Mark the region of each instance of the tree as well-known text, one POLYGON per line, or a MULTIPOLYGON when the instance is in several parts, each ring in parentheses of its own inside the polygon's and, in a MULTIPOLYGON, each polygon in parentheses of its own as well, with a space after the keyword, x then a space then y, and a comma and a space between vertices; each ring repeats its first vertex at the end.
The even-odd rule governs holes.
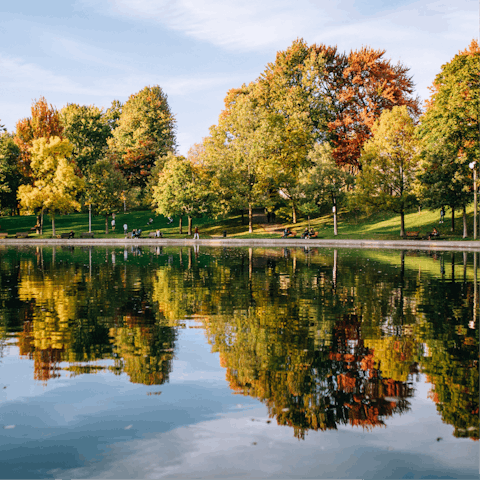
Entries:
POLYGON ((53 137, 49 139, 45 138, 34 139, 30 150, 31 160, 30 166, 33 180, 33 184, 18 186, 18 197, 23 208, 27 210, 34 210, 38 209, 45 210, 51 215, 53 236, 55 236, 55 213, 68 213, 74 210, 80 210, 81 206, 76 197, 82 190, 85 182, 75 174, 75 167, 68 159, 73 151, 73 147, 68 140, 57 137, 53 137))
POLYGON ((109 141, 109 146, 114 159, 130 186, 137 186, 144 187, 151 170, 157 159, 175 150, 176 145, 175 132, 175 120, 167 101, 167 96, 158 85, 151 87, 146 87, 136 94, 132 95, 122 107, 117 127, 113 131, 113 136, 109 141))
POLYGON ((268 178, 272 173, 265 159, 265 148, 268 126, 264 117, 264 110, 259 106, 253 90, 256 87, 252 84, 238 89, 233 89, 229 91, 225 99, 226 108, 220 115, 218 126, 212 126, 210 130, 210 136, 204 141, 205 151, 204 157, 208 163, 208 167, 213 174, 212 179, 212 190, 217 194, 217 210, 221 213, 235 209, 248 209, 249 215, 249 232, 253 232, 253 207, 266 198, 269 182, 268 178))
POLYGON ((95 163, 91 169, 88 177, 87 192, 88 201, 95 205, 96 211, 100 214, 105 215, 105 233, 108 234, 108 216, 119 211, 123 208, 124 197, 123 196, 126 189, 128 188, 127 183, 120 171, 107 159, 103 159, 95 163))
POLYGON ((393 65, 390 60, 384 58, 385 50, 375 50, 369 47, 363 47, 359 50, 353 50, 348 53, 339 53, 336 47, 314 44, 311 48, 325 59, 324 75, 318 81, 317 93, 328 99, 329 111, 328 126, 329 134, 327 138, 334 147, 333 154, 339 166, 348 165, 354 170, 361 168, 360 158, 362 146, 372 135, 372 126, 384 110, 389 110, 396 106, 406 105, 414 118, 419 112, 418 98, 413 98, 414 85, 412 78, 408 76, 409 69, 400 63, 393 65))
POLYGON ((44 97, 40 97, 39 101, 34 101, 31 108, 31 116, 17 121, 16 128, 15 140, 21 151, 21 169, 27 177, 30 173, 30 150, 35 139, 44 138, 48 139, 54 137, 58 137, 63 138, 63 127, 61 123, 60 116, 56 108, 48 104, 44 97))
POLYGON ((61 122, 64 128, 64 135, 74 147, 73 154, 72 154, 76 164, 81 171, 85 175, 95 162, 104 156, 107 149, 107 140, 111 135, 111 129, 105 114, 97 107, 93 105, 87 106, 82 106, 75 104, 69 104, 60 111, 61 122))
MULTIPOLYGON (((442 66, 442 70, 436 77, 431 90, 432 96, 427 102, 425 114, 421 117, 418 132, 426 162, 425 173, 421 180, 424 185, 432 185, 433 180, 430 166, 442 166, 438 173, 444 172, 456 180, 455 190, 446 180, 435 185, 440 189, 438 194, 449 200, 452 208, 452 231, 454 227, 454 207, 462 204, 464 211, 464 227, 466 227, 465 214, 465 206, 472 199, 464 187, 470 184, 468 164, 480 158, 479 120, 480 80, 478 73, 480 69, 480 48, 477 41, 473 40, 468 49, 460 52, 449 62, 442 66)), ((433 189, 427 187, 424 197, 429 196, 433 189)))
POLYGON ((8 208, 13 213, 17 208, 17 190, 23 179, 22 175, 19 169, 21 151, 14 141, 14 136, 6 132, 0 132, 0 207, 2 210, 8 208))
POLYGON ((332 208, 334 216, 334 235, 338 235, 337 224, 337 212, 340 199, 346 194, 346 187, 353 184, 354 177, 344 169, 338 167, 333 156, 333 148, 327 143, 317 143, 309 154, 309 158, 313 166, 300 174, 300 184, 305 195, 306 199, 301 208, 303 210, 309 212, 318 212, 319 208, 327 204, 332 208))
POLYGON ((472 196, 471 190, 470 171, 467 165, 460 163, 449 148, 443 143, 437 145, 431 150, 426 146, 421 153, 421 161, 419 166, 418 179, 418 184, 416 188, 416 192, 421 204, 428 208, 439 209, 446 205, 450 207, 452 212, 451 223, 451 231, 453 232, 455 228, 455 209, 459 207, 463 207, 463 237, 467 238, 466 206, 471 202, 472 196))
POLYGON ((189 222, 189 235, 191 235, 191 217, 200 215, 206 211, 207 207, 207 201, 206 194, 208 191, 202 177, 201 172, 197 166, 193 165, 182 156, 176 156, 169 152, 164 160, 164 166, 162 171, 158 175, 157 184, 153 186, 153 205, 157 213, 166 216, 179 216, 179 233, 182 234, 182 216, 188 216, 189 222))
POLYGON ((268 161, 270 173, 282 196, 290 202, 293 223, 297 222, 297 208, 303 194, 299 185, 299 173, 310 165, 307 153, 312 149, 315 142, 324 139, 327 131, 328 108, 325 98, 319 90, 319 79, 324 76, 324 60, 323 55, 307 45, 302 39, 298 39, 285 51, 277 52, 276 61, 268 65, 258 80, 255 92, 258 102, 264 113, 266 148, 265 155, 268 161))
POLYGON ((372 127, 373 137, 365 143, 361 160, 364 166, 358 177, 359 196, 362 201, 381 209, 393 210, 401 215, 400 237, 405 235, 404 222, 405 210, 415 202, 414 185, 417 168, 418 150, 415 135, 415 126, 406 106, 400 106, 384 111, 372 127))

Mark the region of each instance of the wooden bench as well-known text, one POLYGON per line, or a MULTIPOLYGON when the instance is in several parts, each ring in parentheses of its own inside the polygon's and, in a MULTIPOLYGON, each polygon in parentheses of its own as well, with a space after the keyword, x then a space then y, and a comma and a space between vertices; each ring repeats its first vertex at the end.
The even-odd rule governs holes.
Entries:
POLYGON ((65 232, 67 233, 62 233, 60 236, 60 238, 64 239, 69 238, 74 238, 75 233, 73 232, 65 232))
POLYGON ((0 233, 0 238, 6 238, 8 237, 8 233, 0 233))
POLYGON ((80 238, 94 238, 94 233, 92 232, 85 232, 80 234, 80 238))
POLYGON ((406 237, 412 239, 418 239, 419 237, 420 232, 418 231, 407 231, 406 233, 406 237))
POLYGON ((29 238, 29 232, 17 232, 15 235, 16 238, 29 238))

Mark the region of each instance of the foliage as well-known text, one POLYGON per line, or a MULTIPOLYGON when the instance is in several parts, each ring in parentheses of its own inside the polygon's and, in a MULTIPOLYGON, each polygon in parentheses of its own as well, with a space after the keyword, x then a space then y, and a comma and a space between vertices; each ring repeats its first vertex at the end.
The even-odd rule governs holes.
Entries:
POLYGON ((357 185, 359 192, 360 201, 374 206, 379 209, 389 209, 401 214, 401 222, 400 235, 404 237, 404 216, 406 209, 415 202, 414 187, 417 168, 418 150, 415 135, 415 125, 406 107, 403 106, 384 111, 378 120, 372 125, 373 137, 365 143, 362 158, 364 166, 359 176, 357 185))
POLYGON ((455 157, 462 165, 476 160, 480 157, 479 122, 480 80, 478 74, 480 67, 480 48, 474 39, 467 50, 458 53, 450 62, 442 66, 442 70, 437 76, 431 88, 432 95, 427 104, 427 109, 421 120, 419 128, 419 135, 422 140, 423 147, 432 151, 441 146, 449 150, 450 155, 455 157))
POLYGON ((19 148, 14 141, 14 136, 6 132, 0 134, 0 207, 3 211, 5 209, 15 210, 17 206, 17 190, 23 179, 19 170, 21 153, 19 148))
POLYGON ((76 175, 74 165, 67 159, 72 155, 73 147, 68 140, 57 137, 48 138, 35 139, 30 150, 31 158, 30 166, 32 173, 33 185, 21 185, 18 189, 18 198, 21 202, 22 208, 30 211, 38 209, 45 210, 51 214, 53 235, 55 235, 54 218, 56 213, 68 213, 81 208, 80 204, 76 198, 79 192, 83 191, 84 181, 76 175))
POLYGON ((333 148, 327 143, 316 143, 308 156, 313 166, 302 172, 300 176, 300 182, 302 189, 305 194, 305 199, 300 208, 306 214, 319 213, 325 205, 332 206, 336 206, 342 202, 342 198, 346 195, 346 188, 353 184, 354 177, 344 169, 337 166, 333 153, 333 148))
POLYGON ((44 97, 40 97, 39 101, 34 101, 31 108, 31 116, 17 121, 16 128, 15 140, 21 151, 21 169, 24 175, 30 175, 30 150, 35 139, 57 137, 63 138, 63 128, 59 114, 55 107, 49 105, 44 97))
POLYGON ((94 164, 90 171, 87 184, 86 195, 90 204, 90 202, 95 206, 95 210, 100 214, 105 215, 105 230, 108 235, 108 216, 119 211, 123 208, 125 191, 127 190, 128 186, 121 172, 117 170, 108 159, 103 159, 94 164))
POLYGON ((328 99, 329 111, 328 138, 334 145, 333 155, 339 165, 349 165, 355 169, 361 168, 360 156, 363 145, 372 135, 372 127, 383 111, 391 109, 395 106, 405 105, 413 118, 419 113, 418 98, 413 98, 414 85, 412 79, 408 74, 409 69, 400 63, 393 65, 390 60, 384 58, 385 50, 375 50, 369 47, 363 47, 359 50, 353 50, 348 53, 339 53, 336 46, 332 47, 321 44, 312 46, 325 60, 324 75, 319 83, 321 95, 328 99))
POLYGON ((111 135, 111 129, 105 114, 97 107, 93 105, 87 106, 82 106, 75 104, 69 104, 60 111, 61 122, 64 128, 64 135, 70 142, 74 148, 72 156, 81 172, 85 175, 95 162, 104 156, 107 149, 107 140, 111 135))
POLYGON ((175 136, 175 120, 167 101, 167 96, 158 85, 151 87, 146 87, 136 94, 132 95, 122 107, 117 127, 113 131, 113 136, 109 141, 110 150, 119 167, 130 186, 144 186, 155 162, 159 158, 175 150, 176 143, 175 136))
POLYGON ((157 213, 169 217, 177 216, 181 217, 185 215, 189 217, 199 216, 207 210, 207 196, 208 190, 200 166, 192 164, 182 156, 176 156, 169 152, 165 159, 161 159, 164 164, 163 170, 158 175, 157 182, 153 187, 153 204, 157 213))
MULTIPOLYGON (((210 135, 204 142, 205 153, 203 157, 207 164, 208 171, 211 172, 212 189, 216 197, 215 202, 217 213, 223 213, 237 209, 249 209, 249 232, 252 232, 252 208, 260 202, 265 200, 269 185, 270 166, 265 159, 265 146, 268 135, 264 112, 259 106, 253 91, 254 84, 237 89, 233 89, 229 91, 225 99, 225 108, 220 116, 218 126, 211 126, 210 135)), ((196 155, 192 158, 198 165, 200 157, 196 155)))

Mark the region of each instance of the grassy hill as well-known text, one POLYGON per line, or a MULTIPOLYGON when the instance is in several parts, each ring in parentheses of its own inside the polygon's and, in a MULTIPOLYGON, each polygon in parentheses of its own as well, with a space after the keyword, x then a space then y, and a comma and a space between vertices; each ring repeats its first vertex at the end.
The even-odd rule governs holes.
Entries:
MULTIPOLYGON (((357 216, 349 213, 342 213, 338 219, 338 237, 333 236, 333 215, 327 215, 309 220, 311 225, 318 233, 319 238, 330 239, 367 239, 390 240, 399 238, 400 216, 384 213, 357 216)), ((284 228, 289 227, 299 235, 309 223, 306 219, 301 219, 295 225, 287 221, 268 224, 265 215, 257 213, 254 218, 254 233, 248 233, 248 225, 242 223, 241 215, 234 215, 221 219, 203 218, 193 219, 193 225, 199 227, 201 238, 220 237, 225 230, 228 237, 239 238, 279 238, 284 228)), ((179 218, 174 218, 171 224, 164 216, 157 216, 150 211, 135 211, 116 214, 116 232, 111 232, 109 217, 109 234, 105 236, 105 217, 95 215, 92 220, 92 230, 97 238, 123 238, 123 224, 127 223, 129 231, 135 228, 142 228, 144 237, 158 228, 168 238, 187 238, 187 218, 183 217, 183 235, 179 234, 179 218), (149 217, 155 221, 148 226, 149 217)), ((435 227, 440 230, 443 239, 462 240, 462 220, 461 211, 457 212, 455 219, 455 231, 451 233, 451 212, 447 208, 445 222, 439 225, 439 212, 426 210, 409 212, 405 219, 405 227, 407 231, 420 231, 424 236, 435 227)), ((55 219, 56 234, 73 231, 77 234, 88 231, 88 214, 72 214, 68 215, 57 215, 55 219)), ((0 217, 0 232, 6 232, 13 236, 16 232, 27 231, 36 224, 36 216, 26 216, 0 217)), ((44 219, 44 234, 39 238, 51 238, 52 234, 50 217, 46 215, 44 219)), ((473 239, 473 205, 467 211, 469 239, 473 239)))

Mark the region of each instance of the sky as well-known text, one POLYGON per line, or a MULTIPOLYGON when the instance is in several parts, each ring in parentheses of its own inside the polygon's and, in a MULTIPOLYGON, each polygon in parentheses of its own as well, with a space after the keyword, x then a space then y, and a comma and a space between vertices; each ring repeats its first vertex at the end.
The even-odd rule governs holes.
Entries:
POLYGON ((43 96, 59 110, 70 102, 108 108, 115 99, 125 102, 129 96, 148 86, 159 85, 167 95, 170 107, 176 118, 178 150, 184 156, 190 147, 208 135, 210 126, 217 123, 227 90, 257 79, 269 62, 273 62, 277 51, 287 49, 296 38, 302 38, 309 44, 337 45, 340 51, 356 50, 364 46, 386 50, 385 57, 409 67, 421 101, 429 97, 428 88, 443 65, 479 35, 479 0, 336 0, 106 0, 17 0, 2 3, 0 10, 0 122, 13 132, 18 119, 30 116, 31 102, 43 96))

